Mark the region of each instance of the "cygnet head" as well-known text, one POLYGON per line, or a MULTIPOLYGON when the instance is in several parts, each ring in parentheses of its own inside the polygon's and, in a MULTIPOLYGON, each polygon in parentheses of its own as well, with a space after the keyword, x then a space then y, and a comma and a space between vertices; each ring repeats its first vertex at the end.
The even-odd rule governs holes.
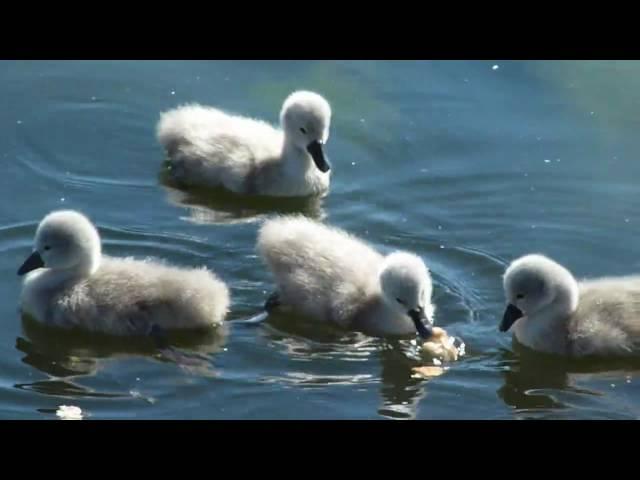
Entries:
POLYGON ((422 259, 415 255, 403 252, 394 252, 386 257, 380 276, 381 286, 384 298, 388 305, 399 314, 409 316, 413 322, 419 335, 425 340, 433 335, 432 326, 433 319, 428 317, 432 314, 431 299, 433 288, 430 273, 422 259))
POLYGON ((88 218, 78 212, 69 210, 54 211, 43 218, 37 229, 35 237, 35 250, 22 265, 18 271, 18 275, 22 275, 39 268, 47 268, 83 274, 91 274, 97 269, 101 254, 101 244, 98 232, 88 218))
POLYGON ((295 91, 285 101, 281 111, 280 118, 286 141, 309 153, 318 169, 323 172, 329 171, 331 166, 325 155, 323 148, 329 137, 331 110, 329 103, 320 95, 309 91, 295 91))
POLYGON ((571 273, 561 265, 542 255, 532 254, 522 257, 512 262, 505 272, 503 281, 505 296, 508 304, 498 330, 503 332, 508 331, 517 320, 525 316, 531 317, 545 309, 549 309, 547 315, 562 314, 569 315, 577 308, 579 295, 577 283, 571 273))

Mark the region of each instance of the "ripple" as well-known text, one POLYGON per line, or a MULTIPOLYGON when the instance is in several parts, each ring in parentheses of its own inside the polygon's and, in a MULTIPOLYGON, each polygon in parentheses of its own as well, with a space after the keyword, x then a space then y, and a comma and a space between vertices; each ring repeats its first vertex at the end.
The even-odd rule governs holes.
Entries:
POLYGON ((130 227, 125 228, 119 227, 105 227, 101 226, 100 229, 103 239, 103 245, 108 246, 126 247, 123 249, 128 252, 132 249, 156 252, 168 252, 174 254, 178 253, 189 256, 194 256, 201 259, 210 258, 216 249, 215 247, 202 238, 175 232, 169 233, 156 232, 151 233, 130 227))
POLYGON ((18 223, 0 226, 0 253, 5 253, 31 248, 33 244, 33 239, 37 225, 37 222, 22 222, 18 223))
POLYGON ((65 169, 63 160, 56 152, 47 150, 36 142, 30 139, 28 135, 22 134, 23 140, 28 150, 24 150, 17 158, 20 164, 28 170, 41 178, 63 186, 72 186, 79 187, 85 190, 92 190, 103 187, 126 189, 149 189, 155 187, 155 182, 151 179, 142 180, 138 179, 128 179, 121 176, 110 178, 86 174, 79 174, 65 169))
MULTIPOLYGON (((131 227, 118 227, 98 225, 105 250, 116 249, 123 252, 126 256, 130 255, 131 250, 147 252, 165 252, 203 259, 210 259, 217 248, 202 238, 177 232, 166 233, 160 232, 152 233, 131 227)), ((0 226, 0 252, 9 252, 28 248, 32 248, 35 231, 40 220, 31 222, 22 222, 0 226)))
POLYGON ((372 375, 366 374, 342 375, 318 375, 302 372, 288 371, 284 376, 272 377, 264 377, 260 380, 264 383, 272 383, 285 384, 300 386, 304 388, 312 387, 345 386, 351 386, 359 384, 372 384, 378 382, 372 375))

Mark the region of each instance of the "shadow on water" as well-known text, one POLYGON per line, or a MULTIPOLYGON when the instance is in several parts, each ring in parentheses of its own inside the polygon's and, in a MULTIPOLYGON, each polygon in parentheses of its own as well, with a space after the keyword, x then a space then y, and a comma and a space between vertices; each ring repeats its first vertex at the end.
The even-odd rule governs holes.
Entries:
POLYGON ((167 333, 166 344, 159 348, 156 341, 148 337, 119 337, 93 333, 77 330, 66 330, 39 324, 27 316, 23 316, 22 323, 24 337, 16 337, 16 349, 23 353, 22 362, 33 367, 49 377, 45 380, 13 385, 19 389, 28 390, 49 395, 83 397, 131 397, 130 393, 113 393, 97 392, 93 389, 81 385, 75 380, 79 378, 94 375, 100 368, 102 361, 110 359, 124 359, 134 357, 145 357, 166 363, 174 363, 184 370, 195 374, 207 376, 215 375, 213 368, 213 359, 216 353, 223 349, 228 329, 227 325, 216 329, 205 329, 197 331, 172 331, 167 333))
POLYGON ((306 197, 289 197, 285 198, 253 195, 241 195, 222 188, 185 187, 173 181, 163 169, 159 176, 159 180, 167 192, 167 200, 172 204, 189 210, 188 220, 198 224, 225 224, 248 223, 270 214, 289 214, 300 213, 311 218, 322 220, 326 215, 322 207, 323 198, 314 196, 306 197))
MULTIPOLYGON (((580 380, 606 379, 614 375, 640 375, 640 358, 596 358, 568 359, 563 357, 535 352, 514 341, 513 351, 501 350, 498 365, 502 370, 504 383, 496 392, 505 404, 513 408, 516 414, 532 417, 551 412, 557 412, 572 408, 576 396, 601 397, 605 395, 603 391, 579 387, 580 380)), ((640 414, 635 408, 630 409, 628 405, 620 405, 624 410, 635 416, 640 414)))

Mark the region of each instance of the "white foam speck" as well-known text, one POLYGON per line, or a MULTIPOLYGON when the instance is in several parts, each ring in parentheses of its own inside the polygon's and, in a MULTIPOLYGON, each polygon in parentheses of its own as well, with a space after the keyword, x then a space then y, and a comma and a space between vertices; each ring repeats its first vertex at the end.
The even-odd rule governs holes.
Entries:
POLYGON ((499 65, 493 65, 492 67, 492 71, 493 69, 494 71, 499 69, 499 65))
POLYGON ((130 390, 130 392, 129 392, 133 398, 143 400, 150 404, 154 404, 156 403, 156 399, 152 397, 146 397, 136 390, 130 390))
POLYGON ((65 420, 81 420, 83 417, 82 411, 78 406, 73 406, 61 405, 56 412, 56 414, 60 419, 65 420))

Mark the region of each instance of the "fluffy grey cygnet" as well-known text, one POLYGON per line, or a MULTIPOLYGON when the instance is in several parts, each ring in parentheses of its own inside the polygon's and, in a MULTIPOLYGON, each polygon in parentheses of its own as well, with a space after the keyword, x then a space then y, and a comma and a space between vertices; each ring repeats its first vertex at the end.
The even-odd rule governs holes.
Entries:
POLYGON ((163 113, 157 126, 157 138, 168 154, 171 176, 178 182, 187 185, 210 187, 222 187, 240 194, 293 197, 317 195, 322 197, 328 192, 330 180, 330 165, 325 155, 324 146, 329 137, 331 110, 329 103, 319 94, 307 91, 296 91, 285 100, 280 114, 281 130, 263 121, 227 113, 218 109, 197 104, 185 105, 163 113))
POLYGON ((357 238, 344 231, 298 215, 291 215, 268 220, 262 227, 258 235, 257 248, 275 278, 277 292, 270 304, 285 305, 320 322, 331 322, 343 328, 373 335, 407 335, 417 332, 425 339, 431 338, 435 307, 431 303, 432 283, 429 271, 422 260, 414 254, 398 251, 384 256, 357 238))
POLYGON ((19 269, 18 274, 25 275, 21 298, 21 309, 40 323, 66 328, 76 327, 90 331, 118 335, 148 334, 151 328, 172 329, 187 329, 216 326, 223 322, 230 303, 229 292, 225 284, 206 268, 189 269, 166 265, 157 261, 109 257, 101 254, 101 241, 97 230, 88 218, 76 211, 64 210, 50 213, 40 223, 35 234, 35 250, 19 269))
POLYGON ((542 255, 532 254, 519 258, 509 265, 504 276, 504 290, 508 304, 500 326, 500 331, 506 331, 513 327, 515 337, 522 344, 537 351, 574 357, 593 356, 627 356, 640 354, 640 276, 612 277, 585 280, 578 283, 568 270, 554 261, 542 255))

